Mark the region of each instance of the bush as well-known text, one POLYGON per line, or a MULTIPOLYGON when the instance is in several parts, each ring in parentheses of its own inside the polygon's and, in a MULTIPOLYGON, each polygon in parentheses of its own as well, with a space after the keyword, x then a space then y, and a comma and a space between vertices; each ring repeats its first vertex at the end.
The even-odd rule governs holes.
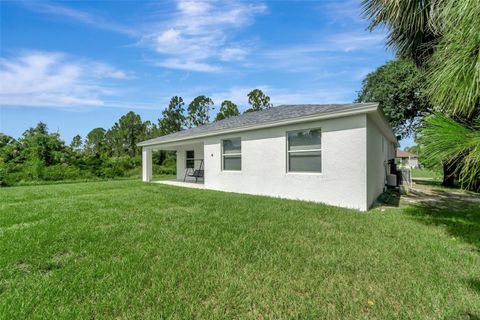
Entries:
POLYGON ((121 156, 119 157, 111 157, 106 159, 104 165, 101 171, 102 175, 107 178, 122 177, 124 176, 133 169, 139 166, 141 160, 137 157, 133 158, 126 156, 121 156))
POLYGON ((65 163, 44 167, 42 180, 48 181, 65 180, 71 180, 83 178, 88 178, 93 176, 87 171, 82 171, 77 167, 65 163))
POLYGON ((153 165, 152 170, 153 170, 153 174, 164 175, 175 175, 176 173, 176 167, 169 167, 161 165, 153 165))

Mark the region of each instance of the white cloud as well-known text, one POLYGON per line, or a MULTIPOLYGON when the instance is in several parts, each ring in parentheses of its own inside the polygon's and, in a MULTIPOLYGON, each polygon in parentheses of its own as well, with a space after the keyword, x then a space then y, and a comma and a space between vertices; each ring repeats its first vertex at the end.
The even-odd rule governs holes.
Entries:
POLYGON ((256 61, 249 67, 255 69, 270 69, 275 71, 309 73, 310 75, 319 74, 324 74, 328 71, 328 75, 341 74, 345 74, 345 71, 360 67, 364 68, 365 57, 371 53, 377 53, 381 50, 383 51, 385 35, 380 33, 373 33, 367 34, 357 31, 348 32, 324 35, 319 36, 317 41, 298 45, 297 44, 263 51, 254 56, 256 61))
POLYGON ((137 33, 134 30, 128 27, 106 19, 96 14, 92 14, 63 6, 42 1, 20 1, 19 3, 29 10, 36 12, 60 16, 73 20, 75 20, 85 24, 93 26, 97 28, 133 36, 137 33))
POLYGON ((155 63, 155 65, 167 68, 183 70, 189 71, 204 72, 209 72, 211 73, 220 71, 220 67, 211 64, 193 61, 187 60, 187 61, 179 59, 172 58, 170 59, 166 59, 159 62, 155 63))
POLYGON ((232 48, 226 48, 221 51, 219 55, 221 60, 223 61, 244 60, 245 58, 248 54, 248 50, 240 48, 230 47, 232 48))
POLYGON ((232 38, 235 31, 245 27, 252 23, 255 16, 266 11, 266 6, 262 4, 251 4, 234 1, 203 1, 177 1, 175 13, 167 17, 160 23, 148 27, 154 30, 143 37, 142 42, 153 47, 156 52, 162 55, 159 65, 169 68, 205 72, 215 72, 220 70, 219 60, 224 61, 243 60, 249 51, 234 44, 232 38))
POLYGON ((365 21, 362 16, 362 12, 361 3, 359 0, 346 0, 340 1, 335 0, 331 1, 323 1, 319 4, 318 9, 320 11, 329 17, 330 17, 331 23, 338 23, 344 25, 350 25, 353 23, 364 23, 365 21))
POLYGON ((349 33, 338 34, 333 37, 329 40, 329 45, 331 43, 332 49, 341 50, 345 52, 355 51, 362 50, 371 50, 376 47, 383 47, 385 39, 385 34, 381 33, 364 33, 353 32, 349 33))
POLYGON ((104 104, 104 97, 113 94, 113 90, 103 82, 107 79, 114 80, 130 78, 128 73, 101 62, 76 59, 63 53, 41 52, 29 52, 10 59, 0 58, 0 105, 23 106, 41 106, 60 107, 83 106, 99 106, 104 104))

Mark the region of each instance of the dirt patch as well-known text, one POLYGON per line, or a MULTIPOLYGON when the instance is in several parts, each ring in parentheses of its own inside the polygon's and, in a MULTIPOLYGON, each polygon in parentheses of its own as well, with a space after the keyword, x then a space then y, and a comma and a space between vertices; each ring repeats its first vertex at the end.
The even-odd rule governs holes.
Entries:
POLYGON ((413 183, 413 185, 407 194, 401 197, 401 201, 412 204, 422 203, 423 204, 435 207, 444 208, 452 207, 453 203, 462 204, 462 203, 469 204, 480 204, 480 195, 472 192, 467 192, 459 190, 440 188, 422 184, 413 183))

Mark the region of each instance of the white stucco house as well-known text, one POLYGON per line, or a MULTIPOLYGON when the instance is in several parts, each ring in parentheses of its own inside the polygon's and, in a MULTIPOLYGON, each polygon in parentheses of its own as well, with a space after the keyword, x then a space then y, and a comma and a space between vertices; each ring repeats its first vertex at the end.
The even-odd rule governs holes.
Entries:
POLYGON ((143 181, 152 181, 152 150, 175 150, 177 157, 177 181, 197 182, 203 188, 208 189, 319 202, 366 211, 384 190, 389 167, 387 161, 395 158, 395 152, 398 142, 378 105, 374 103, 360 104, 290 105, 276 107, 261 111, 243 114, 220 121, 141 142, 143 161, 143 181))

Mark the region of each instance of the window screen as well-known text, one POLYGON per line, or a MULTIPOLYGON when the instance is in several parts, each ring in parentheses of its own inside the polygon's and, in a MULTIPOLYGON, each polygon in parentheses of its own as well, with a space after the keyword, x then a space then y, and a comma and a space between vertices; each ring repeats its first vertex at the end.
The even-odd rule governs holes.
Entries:
POLYGON ((288 145, 287 150, 288 172, 321 172, 322 169, 321 164, 321 129, 310 129, 308 130, 293 131, 287 133, 287 140, 288 145))
POLYGON ((222 162, 223 170, 230 171, 241 171, 241 138, 233 138, 229 139, 222 140, 222 162))

